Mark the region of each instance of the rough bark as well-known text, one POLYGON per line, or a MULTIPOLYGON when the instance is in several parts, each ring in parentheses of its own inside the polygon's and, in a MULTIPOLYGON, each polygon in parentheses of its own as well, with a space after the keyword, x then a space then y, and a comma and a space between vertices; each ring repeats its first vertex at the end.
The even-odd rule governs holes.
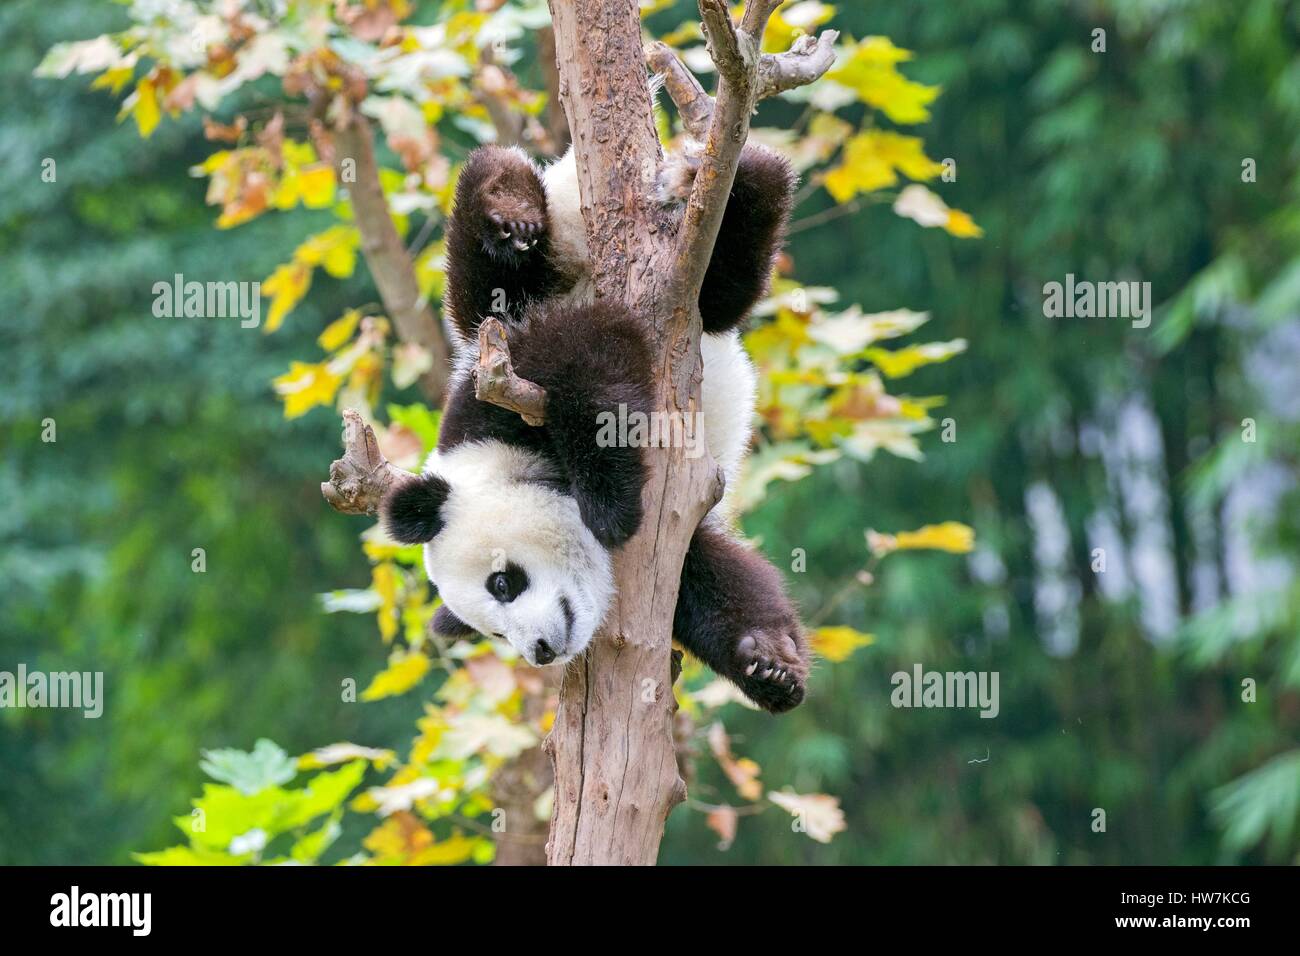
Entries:
MULTIPOLYGON (((700 403, 699 293, 759 90, 759 45, 764 27, 780 0, 756 0, 748 6, 738 32, 722 0, 699 0, 720 80, 718 96, 710 111, 705 150, 684 218, 677 228, 651 198, 662 155, 653 123, 636 0, 550 0, 556 43, 560 93, 575 146, 579 185, 597 296, 624 301, 644 320, 654 350, 658 407, 672 413, 693 415, 700 403)), ((681 447, 645 449, 650 474, 643 493, 644 517, 641 529, 614 559, 618 597, 588 653, 566 670, 555 726, 546 744, 555 760, 556 799, 547 854, 549 864, 654 864, 668 813, 686 797, 673 743, 671 629, 683 559, 697 524, 722 495, 724 476, 708 455, 690 459, 681 447)))

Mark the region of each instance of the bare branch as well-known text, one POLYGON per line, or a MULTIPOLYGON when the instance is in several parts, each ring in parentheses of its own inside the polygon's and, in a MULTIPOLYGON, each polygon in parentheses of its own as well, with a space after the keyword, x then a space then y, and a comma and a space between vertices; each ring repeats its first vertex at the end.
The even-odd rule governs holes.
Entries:
POLYGON ((321 492, 329 504, 337 511, 347 514, 376 514, 383 496, 392 488, 413 478, 411 474, 389 462, 379 449, 374 431, 354 408, 343 411, 344 428, 343 433, 344 456, 330 464, 330 481, 321 484, 321 492))
POLYGON ((426 398, 433 404, 440 404, 450 368, 450 353, 443 331, 429 304, 420 294, 412 260, 393 223, 391 213, 380 183, 371 127, 359 110, 352 109, 346 123, 334 131, 335 164, 340 182, 347 183, 357 226, 362 238, 362 251, 385 308, 402 340, 416 344, 430 353, 433 360, 430 369, 421 376, 420 384, 426 398), (349 160, 355 165, 349 168, 345 166, 349 160))
POLYGON ((827 31, 817 41, 800 39, 789 53, 775 56, 765 62, 759 51, 766 24, 782 0, 750 0, 745 9, 739 30, 733 24, 725 0, 698 0, 709 52, 719 72, 718 92, 705 141, 704 156, 696 175, 676 249, 677 275, 683 291, 690 296, 698 296, 731 190, 740 154, 748 134, 750 117, 759 98, 817 79, 834 61, 835 31, 827 31))
MULTIPOLYGON (((754 0, 746 9, 743 22, 749 29, 738 33, 731 19, 725 0, 699 0, 700 15, 706 32, 708 49, 719 73, 718 91, 701 164, 696 176, 677 243, 675 273, 684 294, 693 300, 699 293, 734 180, 735 170, 747 135, 749 119, 755 103, 758 43, 753 33, 753 22, 764 8, 769 15, 775 6, 771 0, 754 0)), ((764 17, 757 27, 759 37, 767 21, 764 17)))
MULTIPOLYGON (((740 78, 747 72, 740 37, 733 23, 725 0, 699 0, 699 9, 709 54, 718 69, 720 77, 740 78)), ((747 7, 746 17, 750 12, 747 7)))
POLYGON ((548 25, 540 30, 538 36, 538 54, 545 79, 547 102, 545 124, 549 151, 552 155, 559 156, 568 148, 570 141, 570 131, 560 95, 560 77, 556 59, 556 45, 554 28, 548 25))
POLYGON ((513 369, 504 326, 498 319, 488 318, 479 326, 479 363, 475 373, 475 394, 478 399, 518 413, 528 425, 539 426, 545 423, 546 391, 538 385, 517 376, 513 369))
POLYGON ((713 98, 707 93, 694 75, 667 44, 656 42, 647 49, 646 60, 651 70, 664 77, 665 87, 677 110, 689 135, 702 141, 707 134, 714 107, 713 98))
MULTIPOLYGON (((759 59, 755 97, 756 102, 816 81, 833 67, 836 56, 834 46, 839 36, 838 31, 828 30, 817 36, 807 35, 799 37, 788 52, 779 54, 762 54, 759 59)), ((664 77, 666 88, 681 117, 687 133, 697 140, 704 140, 714 112, 714 100, 670 47, 657 41, 647 49, 646 60, 651 70, 664 77)))
POLYGON ((840 36, 837 30, 827 30, 818 36, 805 35, 796 39, 788 52, 779 54, 762 54, 759 63, 757 99, 761 100, 800 86, 808 85, 820 78, 833 66, 836 56, 834 46, 840 36))
POLYGON ((741 31, 756 41, 760 41, 772 15, 786 0, 748 0, 742 16, 741 31))

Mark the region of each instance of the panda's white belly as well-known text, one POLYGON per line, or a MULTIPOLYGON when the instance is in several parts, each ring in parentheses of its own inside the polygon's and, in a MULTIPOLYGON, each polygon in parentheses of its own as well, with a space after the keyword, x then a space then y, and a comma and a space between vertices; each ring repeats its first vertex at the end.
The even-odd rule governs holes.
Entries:
POLYGON ((719 506, 724 512, 738 481, 742 464, 749 447, 756 396, 756 372, 741 343, 739 333, 732 332, 721 335, 703 335, 701 339, 701 354, 703 363, 702 396, 706 440, 710 453, 724 470, 727 480, 727 493, 719 506))

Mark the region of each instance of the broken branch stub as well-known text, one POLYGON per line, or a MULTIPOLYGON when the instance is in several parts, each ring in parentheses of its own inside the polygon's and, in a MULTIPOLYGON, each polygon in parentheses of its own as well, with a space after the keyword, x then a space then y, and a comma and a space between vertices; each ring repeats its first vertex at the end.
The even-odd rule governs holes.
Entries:
POLYGON ((545 424, 546 391, 534 383, 521 378, 514 373, 504 326, 499 319, 487 318, 479 326, 479 363, 474 372, 476 399, 516 412, 528 425, 539 426, 545 424))
POLYGON ((343 413, 343 434, 344 456, 330 464, 329 481, 321 484, 321 491, 327 502, 337 511, 347 514, 377 514, 381 500, 390 489, 414 478, 412 474, 394 465, 385 458, 380 450, 373 430, 355 409, 346 409, 343 413))

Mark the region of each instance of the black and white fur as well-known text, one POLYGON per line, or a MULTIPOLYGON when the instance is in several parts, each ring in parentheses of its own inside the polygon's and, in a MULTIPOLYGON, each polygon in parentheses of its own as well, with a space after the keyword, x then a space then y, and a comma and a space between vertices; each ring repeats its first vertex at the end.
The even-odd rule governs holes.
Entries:
MULTIPOLYGON (((381 510, 387 530, 397 541, 425 543, 425 566, 443 601, 434 629, 452 635, 478 632, 505 638, 532 664, 562 663, 584 651, 609 606, 613 590, 610 552, 632 537, 641 522, 645 470, 641 449, 597 445, 598 414, 626 405, 631 412, 653 410, 650 351, 641 324, 623 305, 594 300, 573 154, 542 170, 520 151, 488 145, 472 153, 459 179, 447 237, 446 311, 458 351, 443 416, 440 441, 419 479, 387 497, 381 510), (515 413, 475 399, 472 371, 477 362, 477 327, 489 314, 504 319, 515 371, 547 390, 546 425, 530 427, 515 413)), ((809 668, 808 645, 777 571, 729 530, 722 506, 700 524, 686 556, 674 624, 676 640, 760 705, 777 713, 801 702, 809 668)), ((755 395, 755 373, 738 339, 738 328, 764 292, 787 219, 795 177, 787 163, 774 153, 750 144, 744 150, 699 300, 704 330, 702 397, 707 447, 733 483, 748 446, 755 395)), ((660 184, 666 209, 679 209, 695 173, 692 156, 671 156, 660 184)))

